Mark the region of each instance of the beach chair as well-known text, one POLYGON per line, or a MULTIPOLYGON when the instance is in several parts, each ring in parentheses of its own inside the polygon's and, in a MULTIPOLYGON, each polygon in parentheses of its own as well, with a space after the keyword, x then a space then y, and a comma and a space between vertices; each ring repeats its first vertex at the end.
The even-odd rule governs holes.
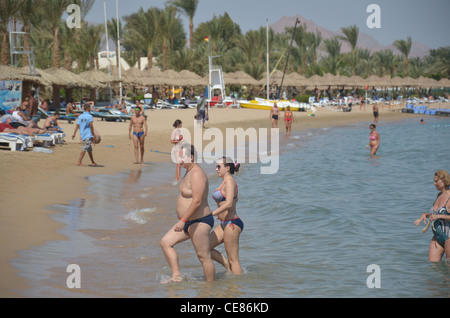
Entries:
MULTIPOLYGON (((76 121, 77 118, 72 116, 68 116, 61 114, 60 115, 59 120, 67 120, 69 124, 73 122, 71 121, 76 121)), ((44 118, 48 118, 49 117, 52 115, 51 113, 46 111, 39 106, 38 105, 38 109, 40 113, 41 113, 44 118)))
POLYGON ((34 137, 30 136, 20 135, 12 133, 0 133, 0 147, 9 149, 12 151, 23 151, 27 149, 28 148, 32 148, 34 144, 34 137))
POLYGON ((42 142, 43 146, 45 147, 54 146, 55 144, 55 137, 50 134, 40 134, 35 136, 36 140, 42 142))

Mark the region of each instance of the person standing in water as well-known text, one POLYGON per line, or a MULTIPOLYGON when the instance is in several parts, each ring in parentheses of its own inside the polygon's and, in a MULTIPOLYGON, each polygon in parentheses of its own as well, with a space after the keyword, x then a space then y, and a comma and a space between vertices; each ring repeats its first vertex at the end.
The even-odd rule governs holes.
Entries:
POLYGON ((270 117, 272 124, 272 128, 278 128, 278 127, 279 109, 276 102, 274 102, 274 104, 271 108, 270 113, 270 117))
MULTIPOLYGON (((440 262, 445 252, 447 260, 450 260, 450 183, 450 174, 445 170, 437 170, 434 175, 434 186, 439 192, 429 213, 423 213, 421 217, 414 222, 417 227, 423 221, 425 224, 427 217, 431 223, 434 236, 431 241, 429 247, 429 261, 434 262, 440 262)), ((425 232, 428 228, 428 225, 424 230, 425 232)))
POLYGON ((294 122, 294 118, 293 113, 290 109, 290 106, 287 106, 284 113, 284 117, 286 129, 286 134, 290 135, 291 133, 292 123, 294 122))
POLYGON ((369 127, 371 131, 369 135, 369 143, 366 148, 369 149, 370 147, 370 153, 371 155, 375 155, 379 148, 380 142, 380 137, 378 133, 378 132, 375 131, 376 127, 376 125, 375 124, 371 124, 369 127))
POLYGON ((237 214, 236 209, 236 205, 238 201, 238 185, 233 177, 234 173, 239 171, 240 164, 234 162, 228 158, 224 157, 218 161, 216 168, 217 175, 222 179, 222 183, 214 192, 212 197, 216 202, 219 207, 211 213, 220 220, 220 224, 211 234, 211 246, 212 250, 211 255, 212 259, 223 265, 229 271, 236 275, 242 275, 242 270, 239 259, 239 241, 240 235, 244 228, 244 224, 237 214), (224 242, 228 262, 221 253, 214 249, 216 247, 224 242))
POLYGON ((179 188, 180 194, 177 201, 176 207, 177 215, 179 220, 163 237, 160 242, 161 247, 172 272, 172 281, 178 282, 182 280, 177 251, 173 246, 190 239, 197 254, 197 256, 203 267, 204 273, 207 281, 215 281, 215 268, 211 258, 210 232, 215 223, 208 202, 208 194, 209 190, 208 179, 205 172, 196 162, 196 152, 193 145, 184 144, 180 151, 179 158, 182 167, 186 169, 186 173, 182 179, 179 188))

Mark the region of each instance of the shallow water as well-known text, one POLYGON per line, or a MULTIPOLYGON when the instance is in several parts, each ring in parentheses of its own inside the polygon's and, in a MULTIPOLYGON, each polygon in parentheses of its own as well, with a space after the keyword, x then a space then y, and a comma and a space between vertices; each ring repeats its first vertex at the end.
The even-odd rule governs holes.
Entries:
MULTIPOLYGON (((141 171, 125 172, 112 176, 101 175, 89 178, 94 199, 73 201, 68 205, 52 205, 54 219, 66 225, 61 231, 68 240, 55 241, 21 252, 23 257, 14 260, 13 265, 30 281, 31 288, 22 293, 28 297, 266 297, 272 298, 317 297, 450 297, 450 266, 449 262, 430 263, 427 259, 431 230, 424 234, 412 223, 432 205, 437 192, 433 185, 433 176, 436 169, 450 170, 450 119, 429 118, 423 126, 416 120, 380 124, 377 130, 381 136, 381 146, 377 156, 371 157, 365 147, 368 142, 369 122, 341 128, 327 128, 296 132, 290 137, 280 136, 280 167, 276 174, 260 175, 260 164, 244 164, 236 179, 239 185, 238 213, 246 225, 240 241, 240 256, 245 275, 238 277, 229 276, 216 264, 217 283, 205 284, 202 268, 189 241, 177 246, 184 282, 163 284, 171 275, 158 241, 176 221, 175 205, 178 194, 177 186, 171 184, 176 169, 173 164, 145 164, 141 171), (81 289, 68 289, 66 285, 68 264, 79 264, 81 272, 81 289), (367 269, 372 264, 378 264, 380 288, 369 288, 367 282, 373 272, 367 269)), ((214 173, 214 165, 204 165, 209 177, 210 193, 221 183, 214 173)))

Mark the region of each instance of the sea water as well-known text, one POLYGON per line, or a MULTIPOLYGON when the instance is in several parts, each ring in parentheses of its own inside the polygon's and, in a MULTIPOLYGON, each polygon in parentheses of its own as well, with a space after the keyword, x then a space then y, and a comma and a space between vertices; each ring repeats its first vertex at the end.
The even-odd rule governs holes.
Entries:
MULTIPOLYGON (((381 146, 376 156, 370 156, 367 148, 370 122, 335 128, 323 128, 294 132, 290 137, 280 132, 280 165, 277 174, 261 175, 259 164, 243 164, 240 173, 235 178, 239 186, 238 213, 246 225, 240 239, 240 260, 245 274, 236 278, 229 275, 216 263, 216 283, 206 284, 202 269, 190 241, 176 245, 184 281, 180 283, 167 283, 171 273, 159 244, 160 239, 177 220, 175 210, 178 188, 173 184, 175 165, 146 163, 140 170, 123 172, 112 176, 100 175, 90 178, 89 193, 94 195, 94 199, 74 200, 67 205, 54 205, 52 216, 64 225, 60 232, 68 238, 21 251, 21 256, 12 263, 30 283, 30 288, 22 292, 25 297, 260 297, 277 298, 326 297, 450 297, 450 264, 445 261, 434 263, 428 262, 428 248, 432 235, 431 230, 422 235, 423 225, 416 227, 413 222, 431 207, 438 192, 433 185, 434 172, 439 169, 450 170, 450 120, 443 118, 428 118, 423 126, 417 118, 396 122, 383 122, 376 128, 381 137, 381 146), (68 289, 67 280, 71 273, 66 270, 70 264, 78 264, 81 288, 68 289)), ((220 183, 212 165, 202 165, 209 177, 210 194, 220 183)), ((210 198, 210 205, 215 208, 215 202, 210 198)))

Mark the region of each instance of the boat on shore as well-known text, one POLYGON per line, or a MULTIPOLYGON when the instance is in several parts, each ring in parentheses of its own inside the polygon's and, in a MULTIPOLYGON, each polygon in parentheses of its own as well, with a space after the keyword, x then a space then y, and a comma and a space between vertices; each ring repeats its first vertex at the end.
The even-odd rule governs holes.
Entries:
POLYGON ((276 102, 281 111, 286 110, 287 106, 290 106, 291 111, 315 111, 315 107, 307 103, 301 103, 294 100, 271 100, 260 98, 255 98, 254 100, 248 101, 240 101, 240 107, 245 108, 256 109, 269 110, 273 107, 276 102))

